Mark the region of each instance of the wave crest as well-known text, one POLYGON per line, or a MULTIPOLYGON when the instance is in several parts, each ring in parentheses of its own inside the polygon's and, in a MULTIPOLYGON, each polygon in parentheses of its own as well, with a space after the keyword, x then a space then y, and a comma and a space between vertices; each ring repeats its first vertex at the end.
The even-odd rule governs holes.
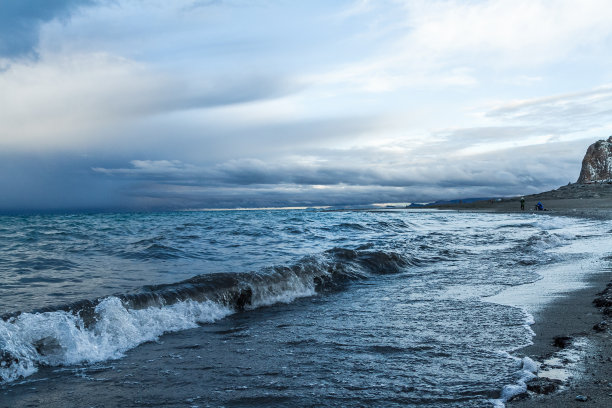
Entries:
POLYGON ((3 316, 0 322, 0 380, 7 382, 30 375, 40 366, 54 366, 97 362, 121 357, 124 352, 144 342, 155 340, 162 334, 195 327, 199 324, 213 322, 237 311, 279 303, 287 303, 299 298, 330 290, 338 290, 351 281, 366 279, 371 275, 397 273, 416 262, 393 252, 367 251, 335 248, 318 255, 309 256, 290 266, 269 267, 257 272, 203 274, 178 283, 146 286, 134 292, 90 300, 83 300, 53 308, 47 308, 29 313, 19 313, 3 316))

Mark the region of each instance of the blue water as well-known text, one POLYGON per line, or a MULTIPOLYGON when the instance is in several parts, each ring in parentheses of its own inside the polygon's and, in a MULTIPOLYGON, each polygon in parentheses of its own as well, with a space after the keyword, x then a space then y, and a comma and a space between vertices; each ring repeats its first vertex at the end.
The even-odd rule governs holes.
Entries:
POLYGON ((415 405, 433 407, 490 406, 504 402, 503 388, 526 376, 522 362, 508 354, 532 341, 528 315, 521 308, 489 303, 486 298, 510 287, 536 281, 541 267, 594 255, 587 253, 563 253, 563 247, 578 240, 603 240, 611 227, 602 222, 527 214, 477 214, 433 211, 261 211, 174 212, 150 214, 90 214, 0 217, 0 406, 65 406, 67 397, 76 406, 386 406, 415 405))

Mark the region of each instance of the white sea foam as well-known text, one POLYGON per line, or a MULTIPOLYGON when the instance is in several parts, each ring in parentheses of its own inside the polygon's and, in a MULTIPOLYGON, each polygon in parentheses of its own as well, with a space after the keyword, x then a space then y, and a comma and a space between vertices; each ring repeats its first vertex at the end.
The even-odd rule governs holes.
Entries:
POLYGON ((272 291, 268 292, 265 296, 258 296, 254 294, 253 308, 272 305, 278 303, 290 303, 299 298, 311 296, 315 295, 316 293, 314 286, 310 287, 305 286, 303 287, 298 287, 293 289, 280 292, 272 291))
POLYGON ((536 235, 534 235, 531 241, 532 245, 535 246, 537 250, 542 251, 552 248, 559 247, 566 243, 574 237, 568 234, 550 233, 545 231, 536 235))
POLYGON ((520 359, 507 353, 508 357, 521 362, 521 368, 517 373, 518 379, 517 383, 504 386, 500 398, 491 401, 496 408, 501 408, 505 407, 505 403, 515 396, 527 392, 527 388, 526 383, 537 377, 555 380, 565 381, 582 370, 581 366, 584 356, 591 345, 586 338, 578 338, 572 342, 572 346, 555 353, 551 358, 539 363, 527 357, 520 359))
POLYGON ((564 381, 568 379, 581 371, 581 364, 591 345, 587 338, 578 338, 573 341, 571 346, 557 352, 550 358, 543 361, 541 369, 538 374, 539 377, 564 381))
POLYGON ((286 281, 267 284, 260 283, 252 288, 253 292, 252 307, 254 308, 272 305, 278 303, 290 303, 298 298, 312 296, 316 294, 315 288, 312 278, 305 274, 303 278, 294 274, 287 277, 286 281))
POLYGON ((53 366, 97 362, 121 357, 124 352, 144 342, 154 340, 164 333, 196 327, 200 323, 208 323, 222 318, 232 313, 231 309, 209 301, 204 302, 186 301, 163 307, 154 307, 138 310, 127 309, 117 297, 107 297, 96 308, 97 322, 92 326, 87 328, 81 318, 70 313, 62 311, 39 313, 25 313, 7 321, 0 321, 0 346, 12 358, 8 361, 4 361, 0 369, 0 378, 4 381, 10 381, 33 374, 41 364, 53 366))
POLYGON ((485 298, 486 300, 495 303, 524 308, 528 313, 536 314, 540 311, 549 303, 574 291, 586 287, 586 278, 589 274, 596 273, 601 270, 601 263, 598 257, 586 257, 558 263, 552 265, 539 268, 537 272, 542 278, 532 283, 511 287, 493 296, 485 298))
POLYGON ((527 387, 526 383, 536 377, 537 372, 539 367, 538 363, 528 357, 525 357, 521 359, 515 358, 517 357, 508 356, 521 362, 521 369, 515 374, 518 378, 516 384, 509 384, 504 386, 499 399, 491 400, 492 404, 497 408, 501 408, 505 407, 505 403, 515 396, 525 393, 527 391, 527 387))
POLYGON ((608 231, 611 223, 578 222, 574 219, 557 217, 542 217, 546 219, 539 222, 541 227, 555 232, 541 234, 534 240, 536 249, 544 255, 553 254, 560 256, 561 261, 536 269, 541 279, 529 284, 510 287, 495 295, 485 299, 490 302, 522 308, 532 314, 536 314, 548 303, 571 292, 585 287, 588 275, 601 271, 601 256, 606 254, 610 249, 608 231), (584 239, 573 239, 579 236, 584 239))

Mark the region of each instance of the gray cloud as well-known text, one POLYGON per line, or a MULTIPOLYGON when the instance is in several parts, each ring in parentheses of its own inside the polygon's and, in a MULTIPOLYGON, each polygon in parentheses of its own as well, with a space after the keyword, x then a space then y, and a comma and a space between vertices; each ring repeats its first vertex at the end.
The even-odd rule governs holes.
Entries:
POLYGON ((297 155, 301 157, 324 155, 326 159, 335 160, 334 152, 338 152, 337 160, 345 160, 348 151, 329 150, 321 147, 331 144, 348 145, 354 144, 383 128, 379 119, 372 117, 346 117, 320 119, 286 118, 280 117, 265 122, 246 120, 239 113, 225 114, 223 123, 214 119, 197 125, 168 122, 149 121, 140 132, 144 137, 137 138, 128 133, 118 133, 123 141, 122 146, 134 157, 152 160, 179 159, 184 162, 209 167, 232 160, 257 159, 268 163, 277 162, 279 158, 297 155), (134 138, 134 144, 126 146, 134 138))
POLYGON ((34 56, 39 37, 39 26, 43 23, 56 19, 67 19, 76 10, 80 7, 94 5, 98 0, 54 0, 50 1, 42 0, 3 0, 0 4, 0 56, 12 58, 23 56, 34 56))
POLYGON ((152 107, 153 111, 157 110, 161 112, 180 110, 206 108, 258 101, 280 97, 294 93, 299 90, 298 85, 284 78, 260 75, 251 75, 244 78, 219 78, 215 81, 209 80, 206 84, 190 83, 178 83, 166 91, 165 97, 160 94, 156 105, 152 107))
POLYGON ((378 202, 414 202, 458 198, 527 194, 558 187, 576 179, 580 166, 580 159, 586 148, 584 141, 577 141, 524 147, 472 156, 460 162, 453 160, 449 153, 455 146, 439 150, 434 157, 424 157, 417 149, 412 156, 382 165, 371 161, 384 153, 375 149, 317 150, 317 160, 311 161, 278 157, 272 161, 255 158, 234 159, 210 164, 191 164, 176 160, 127 160, 125 155, 113 153, 90 156, 69 154, 42 155, 28 154, 1 154, 0 159, 0 211, 52 210, 161 210, 166 209, 314 205, 354 205, 378 202))
POLYGON ((557 133, 568 133, 584 131, 592 128, 594 123, 605 125, 609 123, 612 116, 612 86, 604 86, 592 90, 529 100, 501 106, 487 113, 487 117, 513 121, 517 123, 528 123, 540 127, 542 131, 551 130, 557 133))
POLYGON ((449 146, 447 151, 439 150, 435 159, 427 158, 419 161, 406 158, 402 163, 374 164, 368 160, 382 153, 374 149, 357 149, 345 152, 331 150, 327 152, 319 151, 318 160, 309 163, 284 160, 266 161, 254 158, 230 160, 210 166, 196 166, 177 161, 132 161, 130 166, 115 168, 93 168, 100 176, 131 181, 130 188, 124 192, 140 205, 187 208, 210 207, 364 204, 375 202, 429 201, 439 199, 477 197, 533 193, 557 187, 575 179, 579 171, 580 161, 574 157, 583 154, 583 142, 579 141, 521 147, 472 156, 460 162, 454 161, 450 153, 455 146, 449 146))
POLYGON ((587 100, 592 100, 592 98, 602 98, 609 99, 612 94, 612 87, 608 86, 604 86, 596 89, 578 92, 533 99, 503 105, 490 111, 487 116, 494 117, 504 116, 516 117, 527 111, 544 107, 559 106, 561 107, 578 103, 587 100))

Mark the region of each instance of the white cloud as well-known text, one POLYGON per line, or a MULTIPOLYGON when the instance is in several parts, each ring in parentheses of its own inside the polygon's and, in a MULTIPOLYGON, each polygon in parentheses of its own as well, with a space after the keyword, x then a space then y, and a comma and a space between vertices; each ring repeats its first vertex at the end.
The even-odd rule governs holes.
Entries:
POLYGON ((86 55, 56 56, 43 57, 40 62, 13 63, 0 77, 0 142, 4 147, 29 146, 44 147, 86 142, 91 133, 122 120, 149 105, 151 95, 160 90, 160 80, 140 64, 118 57, 95 53, 86 55))
POLYGON ((488 55, 504 65, 516 65, 520 66, 538 64, 566 57, 582 46, 593 46, 596 42, 609 40, 612 29, 609 23, 612 13, 612 3, 605 0, 589 0, 578 2, 567 0, 548 1, 540 0, 500 0, 468 2, 452 0, 453 1, 408 1, 404 2, 410 25, 414 28, 404 41, 409 50, 415 48, 435 58, 446 58, 460 56, 488 55))
MULTIPOLYGON (((292 87, 281 78, 252 77, 224 78, 222 74, 215 78, 179 78, 142 63, 105 53, 90 53, 74 55, 43 54, 38 62, 13 63, 0 77, 0 147, 17 149, 30 148, 46 149, 50 148, 65 149, 95 146, 101 143, 109 143, 120 129, 123 139, 127 128, 144 120, 150 120, 153 116, 176 111, 217 107, 275 98, 293 91, 292 87)), ((136 130, 134 137, 140 137, 136 130)))
POLYGON ((457 86, 472 86, 480 82, 478 76, 493 69, 515 82, 529 83, 542 78, 538 75, 517 74, 510 71, 539 68, 543 65, 579 58, 583 53, 604 52, 612 38, 612 2, 605 0, 589 0, 578 2, 567 0, 548 1, 542 0, 501 0, 479 1, 435 0, 391 0, 383 2, 358 1, 346 10, 349 16, 366 13, 374 22, 359 37, 364 44, 362 57, 309 77, 313 82, 325 85, 338 84, 363 91, 383 92, 406 88, 457 86), (376 39, 378 47, 368 47, 368 39, 376 39))

